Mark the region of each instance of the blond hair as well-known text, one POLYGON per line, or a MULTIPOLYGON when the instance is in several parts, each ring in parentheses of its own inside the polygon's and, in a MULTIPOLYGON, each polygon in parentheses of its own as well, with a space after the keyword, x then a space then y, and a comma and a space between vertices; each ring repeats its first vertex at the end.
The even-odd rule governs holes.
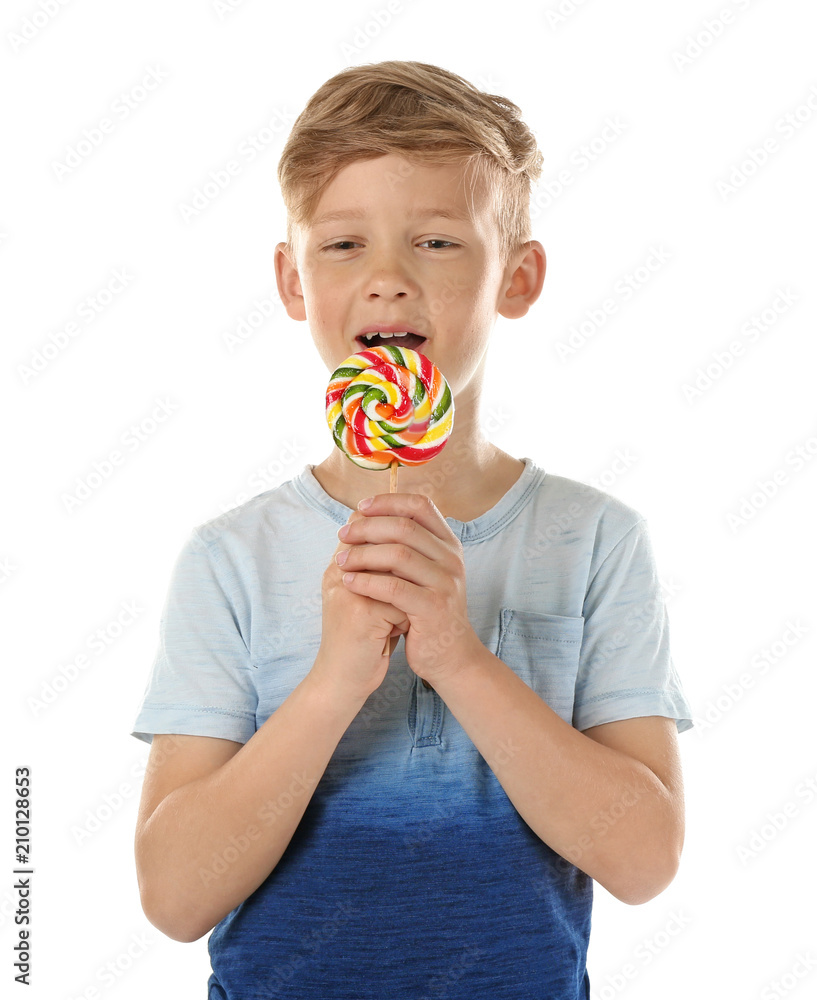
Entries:
POLYGON ((330 78, 314 93, 292 127, 278 164, 278 177, 287 213, 287 245, 297 254, 298 230, 310 222, 324 189, 344 166, 395 152, 413 162, 436 165, 460 162, 470 180, 472 196, 475 185, 484 183, 493 207, 501 254, 504 262, 531 239, 530 186, 541 174, 542 156, 531 131, 520 118, 520 109, 508 99, 480 91, 462 77, 434 65, 412 61, 389 61, 350 67, 330 78))

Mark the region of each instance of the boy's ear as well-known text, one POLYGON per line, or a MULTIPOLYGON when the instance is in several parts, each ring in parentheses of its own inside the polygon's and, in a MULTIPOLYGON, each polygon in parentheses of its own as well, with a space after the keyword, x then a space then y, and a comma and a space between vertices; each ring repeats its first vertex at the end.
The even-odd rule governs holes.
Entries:
POLYGON ((506 318, 519 318, 525 315, 541 294, 546 270, 546 254, 540 241, 529 241, 511 260, 506 268, 497 303, 497 312, 506 318))
POLYGON ((286 243, 278 243, 275 249, 274 262, 276 279, 279 295, 289 317, 295 320, 306 320, 305 302, 296 266, 290 256, 291 252, 286 243))

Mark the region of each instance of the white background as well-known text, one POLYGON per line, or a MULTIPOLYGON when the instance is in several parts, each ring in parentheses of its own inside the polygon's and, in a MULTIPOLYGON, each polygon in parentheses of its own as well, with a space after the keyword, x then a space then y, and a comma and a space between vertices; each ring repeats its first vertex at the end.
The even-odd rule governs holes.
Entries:
POLYGON ((479 17, 471 3, 415 0, 308 4, 159 2, 13 0, 2 5, 0 80, 3 463, 0 608, 5 639, 0 833, 0 990, 15 997, 12 822, 14 767, 31 767, 34 799, 33 998, 202 998, 209 969, 206 941, 178 944, 156 931, 141 912, 131 852, 141 775, 149 748, 129 735, 156 650, 159 616, 173 562, 190 528, 324 459, 331 447, 322 401, 327 378, 304 324, 288 320, 274 290, 273 247, 286 233, 275 169, 290 124, 317 87, 346 65, 400 58, 437 63, 518 104, 539 140, 546 164, 533 201, 534 234, 549 255, 544 294, 524 320, 497 322, 484 413, 498 445, 555 473, 599 485, 646 516, 667 596, 673 655, 700 726, 680 737, 686 779, 687 837, 682 867, 672 885, 648 904, 628 908, 597 886, 589 967, 595 1000, 815 996, 817 974, 797 956, 817 955, 813 914, 817 760, 814 738, 814 528, 817 437, 814 384, 817 67, 814 60, 815 14, 811 1, 506 3, 479 17), (65 500, 118 447, 125 459, 70 511, 65 500), (242 168, 224 190, 206 186, 231 159, 242 168), (116 126, 95 146, 82 141, 107 116, 116 126), (142 427, 138 448, 126 446, 133 425, 142 427), (242 151, 255 136, 260 148, 252 161, 242 151), (198 191, 203 210, 184 218, 198 191), (124 93, 135 108, 116 118, 124 93))

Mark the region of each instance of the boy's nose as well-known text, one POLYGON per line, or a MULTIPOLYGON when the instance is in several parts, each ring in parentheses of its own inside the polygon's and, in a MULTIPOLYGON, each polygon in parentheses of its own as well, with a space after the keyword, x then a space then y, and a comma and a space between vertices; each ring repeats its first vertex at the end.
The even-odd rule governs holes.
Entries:
POLYGON ((417 293, 418 289, 417 283, 406 264, 395 254, 382 255, 376 260, 372 260, 371 269, 366 281, 366 293, 371 296, 380 296, 388 298, 400 296, 411 296, 417 293))

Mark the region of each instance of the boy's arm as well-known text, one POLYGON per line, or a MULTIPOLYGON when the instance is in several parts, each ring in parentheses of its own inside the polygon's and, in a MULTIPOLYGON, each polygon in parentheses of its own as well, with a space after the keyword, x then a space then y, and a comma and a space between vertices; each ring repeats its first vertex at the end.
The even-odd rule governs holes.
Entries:
POLYGON ((340 689, 311 673, 243 746, 231 741, 205 737, 155 736, 144 781, 135 841, 136 866, 143 911, 156 928, 175 940, 190 942, 202 937, 261 884, 280 860, 338 743, 365 700, 350 696, 348 686, 340 689))
POLYGON ((482 646, 457 672, 436 680, 434 687, 489 764, 516 809, 538 837, 624 902, 637 905, 654 897, 672 881, 677 870, 684 838, 683 790, 675 720, 655 715, 596 726, 581 733, 562 719, 504 663, 482 646))
MULTIPOLYGON (((332 558, 321 581, 321 645, 308 675, 243 745, 227 738, 157 735, 144 780, 135 841, 137 874, 143 910, 150 921, 172 939, 191 942, 201 937, 260 886, 282 857, 343 734, 388 671, 389 657, 404 629, 405 614, 393 606, 350 594, 342 584, 340 569, 332 558)), ((229 600, 214 575, 201 542, 187 548, 167 609, 180 668, 191 667, 190 636, 204 640, 192 684, 185 689, 185 697, 215 704, 224 686, 217 668, 206 674, 199 664, 217 665, 225 649, 246 648, 237 632, 229 600), (221 619, 222 630, 202 629, 200 619, 205 616, 208 624, 221 619)), ((228 688, 235 702, 244 691, 228 688)), ((341 541, 334 554, 350 548, 341 541)))

